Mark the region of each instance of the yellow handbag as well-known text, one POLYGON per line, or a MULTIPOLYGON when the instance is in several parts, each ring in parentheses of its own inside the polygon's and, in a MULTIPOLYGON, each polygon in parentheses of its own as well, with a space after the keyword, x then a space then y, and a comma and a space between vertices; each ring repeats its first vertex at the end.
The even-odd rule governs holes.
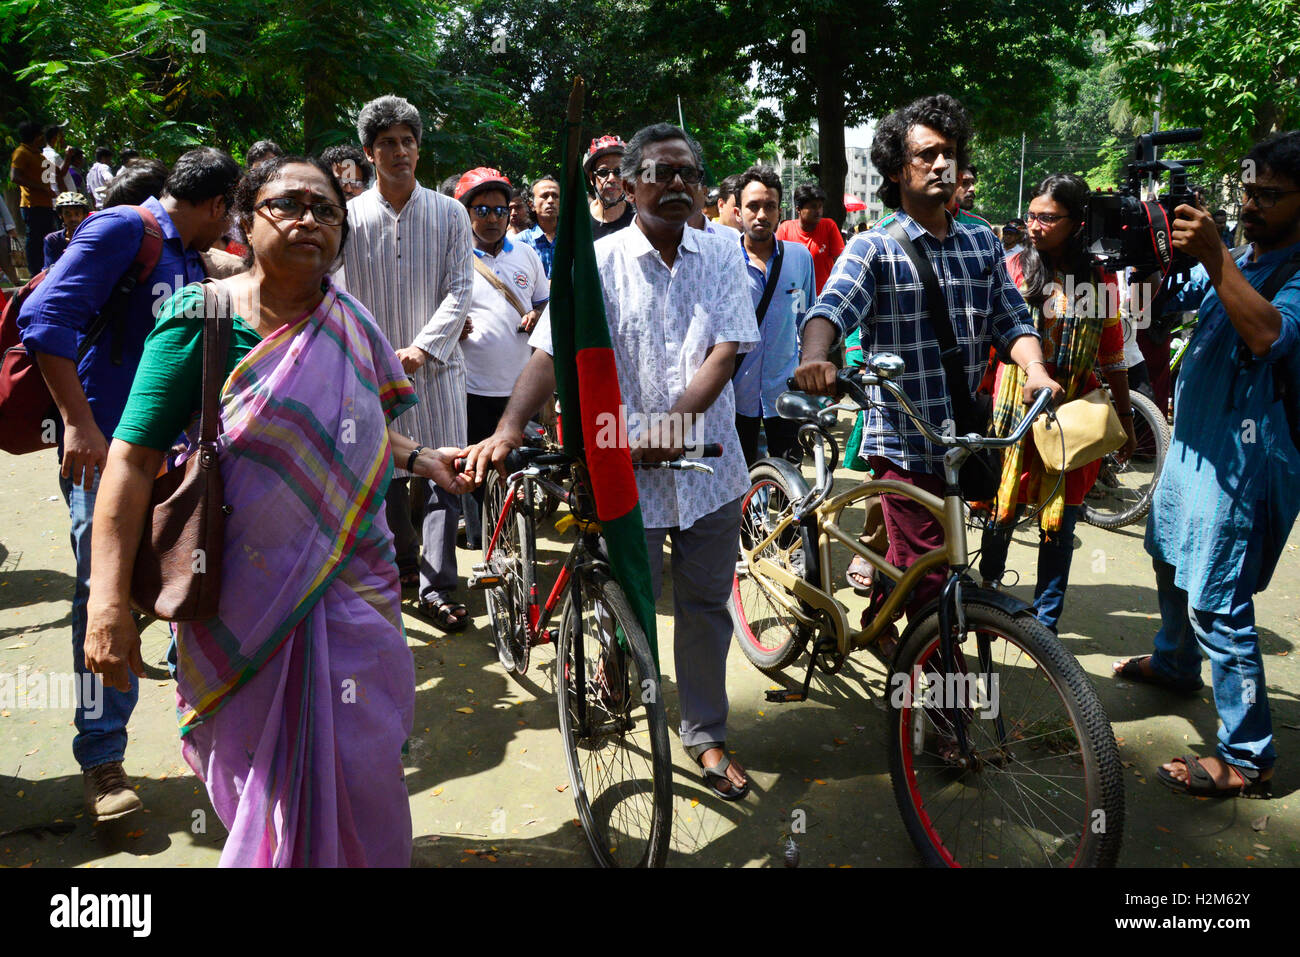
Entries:
POLYGON ((1056 409, 1056 423, 1044 415, 1034 422, 1032 429, 1035 444, 1046 471, 1052 473, 1072 471, 1122 447, 1127 440, 1127 433, 1105 390, 1098 388, 1079 398, 1065 403, 1056 409))

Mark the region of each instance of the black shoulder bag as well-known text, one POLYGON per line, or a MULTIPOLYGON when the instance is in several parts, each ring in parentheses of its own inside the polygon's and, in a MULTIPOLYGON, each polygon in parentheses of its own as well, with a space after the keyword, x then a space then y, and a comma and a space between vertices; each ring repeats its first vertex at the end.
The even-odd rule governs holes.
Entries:
MULTIPOLYGON (((987 434, 992 415, 993 397, 982 392, 978 398, 971 395, 964 370, 964 352, 958 343, 948 314, 947 303, 936 274, 928 258, 917 249, 896 218, 887 225, 886 231, 902 248, 916 269, 923 286, 931 330, 940 349, 940 357, 953 410, 956 430, 959 435, 970 433, 987 434)), ((983 449, 971 453, 959 472, 959 485, 963 497, 973 501, 990 500, 996 496, 1001 474, 1000 457, 994 450, 983 449)))
MULTIPOLYGON (((783 257, 783 241, 776 238, 773 259, 765 285, 764 291, 756 310, 757 325, 761 328, 764 317, 778 285, 783 257)), ((738 353, 735 358, 735 367, 733 371, 733 379, 739 374, 740 368, 747 353, 738 353)))

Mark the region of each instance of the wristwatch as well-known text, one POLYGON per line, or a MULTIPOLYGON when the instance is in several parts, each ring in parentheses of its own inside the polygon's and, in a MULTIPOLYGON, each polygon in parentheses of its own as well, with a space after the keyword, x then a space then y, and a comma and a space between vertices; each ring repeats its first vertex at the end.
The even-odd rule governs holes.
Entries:
POLYGON ((406 467, 406 471, 410 472, 414 475, 414 465, 420 453, 426 449, 422 446, 417 446, 409 455, 406 467))

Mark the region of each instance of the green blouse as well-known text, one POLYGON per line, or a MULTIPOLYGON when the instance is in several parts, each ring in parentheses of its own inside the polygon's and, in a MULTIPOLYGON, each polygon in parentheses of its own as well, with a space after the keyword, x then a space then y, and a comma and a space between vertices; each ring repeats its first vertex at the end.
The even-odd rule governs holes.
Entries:
MULTIPOLYGON (((188 285, 171 297, 161 308, 155 326, 146 339, 141 360, 121 419, 113 435, 126 442, 162 451, 168 450, 199 413, 202 400, 202 337, 204 326, 203 291, 196 285, 188 285)), ((225 366, 226 376, 261 341, 261 337, 239 317, 235 315, 225 366)))

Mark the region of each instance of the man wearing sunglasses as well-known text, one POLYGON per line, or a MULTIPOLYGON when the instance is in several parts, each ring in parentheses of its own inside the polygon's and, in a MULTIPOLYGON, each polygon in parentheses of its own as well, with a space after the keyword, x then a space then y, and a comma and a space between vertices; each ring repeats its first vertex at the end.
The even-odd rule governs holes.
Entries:
POLYGON ((1300 384, 1300 130, 1259 142, 1243 161, 1243 203, 1240 221, 1250 248, 1234 260, 1210 212, 1184 204, 1176 209, 1171 231, 1173 247, 1200 261, 1163 307, 1167 313, 1198 309, 1200 316, 1177 378, 1173 435, 1154 494, 1145 543, 1154 564, 1161 620, 1152 655, 1114 662, 1120 677, 1200 697, 1203 652, 1210 659, 1214 699, 1220 721, 1216 756, 1174 758, 1157 770, 1163 784, 1198 797, 1267 796, 1276 755, 1252 596, 1267 586, 1300 508, 1300 454, 1294 440, 1300 419, 1295 400, 1300 384))
POLYGON ((625 142, 615 135, 606 135, 592 140, 584 160, 584 171, 592 197, 588 203, 593 220, 592 229, 595 240, 630 225, 636 212, 628 200, 618 171, 626 148, 625 142))
MULTIPOLYGON (((638 210, 632 226, 596 242, 595 253, 627 422, 650 421, 654 424, 627 437, 633 460, 665 461, 681 457, 687 444, 722 443, 723 456, 708 460, 715 474, 638 470, 636 478, 656 598, 661 591, 665 540, 672 538, 675 676, 679 686, 682 744, 706 772, 709 785, 724 800, 740 800, 748 791, 748 780, 739 763, 727 756, 726 658, 733 630, 727 607, 739 544, 740 502, 750 483, 735 426, 735 406, 731 381, 737 354, 755 347, 760 339, 739 242, 687 227, 703 175, 701 147, 678 127, 660 123, 638 131, 627 145, 620 171, 623 187, 638 210)), ((552 392, 555 384, 549 316, 545 311, 530 341, 536 350, 521 374, 494 435, 467 451, 467 469, 483 480, 489 467, 503 468, 506 454, 517 445, 528 418, 552 392)))
MULTIPOLYGON (((510 213, 511 184, 505 175, 494 169, 482 167, 467 171, 456 184, 455 197, 469 210, 476 258, 473 294, 469 314, 472 330, 462 344, 467 373, 467 440, 473 444, 490 436, 505 409, 516 380, 531 355, 528 339, 549 296, 549 280, 534 248, 506 236, 510 213)), ((464 496, 467 545, 471 550, 481 548, 481 510, 484 491, 482 485, 464 496)))

